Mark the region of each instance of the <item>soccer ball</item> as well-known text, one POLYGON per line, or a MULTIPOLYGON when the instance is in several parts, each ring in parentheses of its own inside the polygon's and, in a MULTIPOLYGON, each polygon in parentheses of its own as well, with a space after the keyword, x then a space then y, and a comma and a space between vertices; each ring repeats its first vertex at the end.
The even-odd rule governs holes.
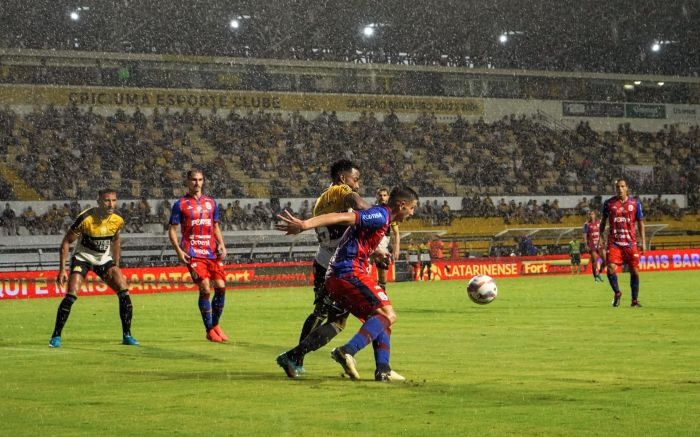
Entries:
POLYGON ((468 284, 467 293, 470 299, 475 303, 482 305, 490 303, 497 297, 498 290, 494 279, 486 275, 479 275, 472 277, 468 284))

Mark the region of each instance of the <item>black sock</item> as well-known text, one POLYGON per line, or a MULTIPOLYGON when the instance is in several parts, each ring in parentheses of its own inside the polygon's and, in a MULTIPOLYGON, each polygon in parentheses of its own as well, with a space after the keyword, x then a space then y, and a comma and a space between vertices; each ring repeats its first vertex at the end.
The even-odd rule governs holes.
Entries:
POLYGON ((325 321, 326 315, 317 314, 316 311, 308 316, 303 325, 299 340, 300 343, 313 331, 317 328, 325 321))
POLYGON ((59 305, 57 313, 54 331, 52 337, 60 336, 63 328, 70 314, 71 308, 73 304, 77 299, 75 295, 66 294, 65 296, 59 305))
POLYGON ((319 349, 329 343, 336 335, 342 331, 342 328, 335 323, 331 323, 327 322, 314 330, 301 341, 298 346, 287 352, 288 356, 298 364, 303 363, 304 356, 308 353, 319 349))
POLYGON ((117 294, 119 301, 119 309, 121 322, 122 324, 123 336, 130 336, 131 334, 130 329, 133 311, 133 307, 131 301, 128 290, 120 290, 117 294))

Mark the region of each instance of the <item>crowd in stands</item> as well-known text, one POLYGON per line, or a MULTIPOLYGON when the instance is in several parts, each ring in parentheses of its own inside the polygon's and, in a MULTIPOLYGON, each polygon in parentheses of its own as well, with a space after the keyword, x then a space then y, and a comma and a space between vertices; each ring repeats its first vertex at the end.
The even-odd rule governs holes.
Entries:
POLYGON ((81 12, 83 16, 76 22, 54 17, 66 13, 60 3, 46 2, 30 8, 8 4, 6 25, 0 33, 0 47, 152 53, 176 55, 205 55, 332 61, 426 65, 681 75, 697 75, 699 58, 693 34, 699 9, 687 1, 649 7, 648 3, 628 0, 598 4, 594 7, 560 8, 547 1, 530 2, 526 5, 488 2, 427 2, 418 6, 400 1, 378 2, 351 2, 341 8, 317 2, 292 0, 238 6, 234 9, 226 2, 201 0, 195 8, 177 1, 165 2, 151 11, 122 2, 106 2, 81 12), (658 38, 668 40, 661 53, 652 52, 651 45, 658 38), (368 24, 373 29, 372 37, 361 32, 368 24), (128 35, 114 36, 122 33, 126 22, 129 28, 128 35), (230 20, 237 17, 237 27, 231 27, 230 20), (499 42, 501 35, 508 40, 499 42))
MULTIPOLYGON (((403 182, 416 188, 423 197, 464 196, 459 216, 501 216, 506 223, 558 223, 563 215, 555 196, 589 193, 612 194, 611 181, 620 174, 626 176, 634 192, 687 194, 691 211, 698 208, 700 129, 696 126, 682 132, 671 126, 655 133, 638 132, 623 124, 616 132, 595 132, 584 122, 573 130, 553 130, 531 118, 510 116, 496 122, 470 121, 460 118, 450 124, 439 124, 434 115, 425 113, 412 123, 401 123, 393 112, 379 120, 373 113, 362 113, 357 121, 341 122, 334 113, 323 113, 310 120, 296 113, 284 118, 280 113, 251 112, 247 114, 191 111, 154 110, 147 115, 137 108, 131 115, 120 110, 108 117, 72 106, 61 108, 49 106, 21 116, 8 108, 0 109, 0 159, 30 187, 47 200, 94 199, 96 187, 111 185, 117 188, 120 199, 175 198, 183 193, 183 171, 193 165, 202 168, 207 178, 207 191, 217 199, 266 198, 271 202, 245 208, 233 204, 226 215, 231 227, 244 229, 280 210, 274 199, 286 197, 314 198, 329 184, 328 165, 342 156, 358 163, 362 171, 362 183, 366 191, 403 182), (546 195, 552 199, 541 204, 534 200, 518 204, 497 199, 499 195, 546 195)), ((436 201, 422 206, 418 214, 432 224, 449 224, 454 212, 436 201)), ((650 214, 682 215, 677 204, 650 198, 646 203, 650 214)), ((59 222, 66 214, 52 213, 52 220, 43 220, 38 232, 49 232, 61 228, 59 222)), ((0 200, 17 199, 12 185, 5 179, 0 186, 0 200)), ((599 208, 598 204, 583 200, 580 209, 599 208)), ((51 210, 67 211, 71 208, 57 206, 51 210)), ((133 218, 152 214, 129 213, 133 218)))

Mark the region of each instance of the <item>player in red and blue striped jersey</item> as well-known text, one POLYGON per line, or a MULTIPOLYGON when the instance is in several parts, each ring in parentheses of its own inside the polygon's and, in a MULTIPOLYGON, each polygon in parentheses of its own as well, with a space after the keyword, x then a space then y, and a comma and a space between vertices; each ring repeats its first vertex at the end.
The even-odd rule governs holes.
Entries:
POLYGON ((599 273, 602 273, 605 266, 605 253, 604 249, 600 247, 599 243, 600 237, 600 220, 597 219, 597 214, 595 210, 591 210, 588 214, 588 220, 584 223, 583 228, 582 240, 585 242, 589 254, 592 273, 596 282, 603 282, 603 280, 599 273), (601 260, 600 270, 598 268, 598 261, 601 260))
POLYGON ((218 325, 225 305, 225 275, 223 269, 223 260, 227 254, 219 224, 219 206, 213 198, 203 195, 204 176, 202 171, 194 169, 187 172, 186 178, 187 194, 176 201, 173 205, 169 222, 169 238, 181 263, 187 266, 193 280, 199 287, 199 306, 206 332, 206 338, 214 343, 229 340, 218 325), (181 227, 182 239, 178 243, 177 226, 181 227), (210 300, 213 282, 214 297, 210 300))
POLYGON ((399 222, 413 215, 418 199, 416 192, 408 187, 396 187, 391 191, 388 205, 378 205, 364 211, 324 214, 305 220, 301 220, 288 213, 278 216, 284 222, 276 226, 278 230, 284 231, 288 234, 297 234, 305 230, 323 226, 343 224, 350 226, 346 231, 330 263, 325 282, 325 290, 336 303, 363 321, 363 325, 347 344, 332 350, 331 357, 341 365, 348 376, 353 379, 359 379, 354 355, 372 342, 379 345, 375 350, 375 360, 376 364, 375 379, 380 381, 403 380, 404 378, 391 370, 389 363, 391 328, 396 319, 396 314, 385 291, 369 273, 371 260, 382 259, 388 262, 391 254, 378 248, 392 221, 399 222))
POLYGON ((618 265, 627 264, 630 273, 631 301, 631 307, 642 307, 638 300, 639 290, 639 273, 638 268, 640 256, 646 246, 644 219, 641 202, 636 198, 628 195, 628 187, 625 179, 618 179, 615 185, 616 195, 604 202, 602 210, 602 216, 600 224, 600 236, 603 237, 606 224, 610 225, 609 235, 607 239, 607 275, 614 294, 613 306, 619 306, 621 294, 618 283, 616 271, 618 265), (635 230, 635 224, 639 229, 639 234, 641 241, 640 251, 637 247, 637 234, 635 230))

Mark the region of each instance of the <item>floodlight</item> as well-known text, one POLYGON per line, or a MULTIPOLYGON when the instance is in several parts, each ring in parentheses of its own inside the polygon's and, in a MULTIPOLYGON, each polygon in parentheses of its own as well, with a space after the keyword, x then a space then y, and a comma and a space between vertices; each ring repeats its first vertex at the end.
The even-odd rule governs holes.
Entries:
POLYGON ((505 44, 508 40, 508 36, 504 33, 499 36, 499 42, 503 44, 505 44))
POLYGON ((371 26, 369 25, 364 27, 363 32, 364 36, 369 37, 373 36, 374 32, 374 28, 371 26))
POLYGON ((230 27, 233 29, 238 29, 240 26, 240 22, 236 19, 232 19, 230 22, 230 27))
POLYGON ((652 44, 651 49, 652 51, 657 52, 661 49, 661 45, 657 42, 656 42, 652 44))
POLYGON ((70 20, 77 21, 80 19, 80 16, 78 12, 74 11, 70 13, 70 17, 72 19, 70 20))

